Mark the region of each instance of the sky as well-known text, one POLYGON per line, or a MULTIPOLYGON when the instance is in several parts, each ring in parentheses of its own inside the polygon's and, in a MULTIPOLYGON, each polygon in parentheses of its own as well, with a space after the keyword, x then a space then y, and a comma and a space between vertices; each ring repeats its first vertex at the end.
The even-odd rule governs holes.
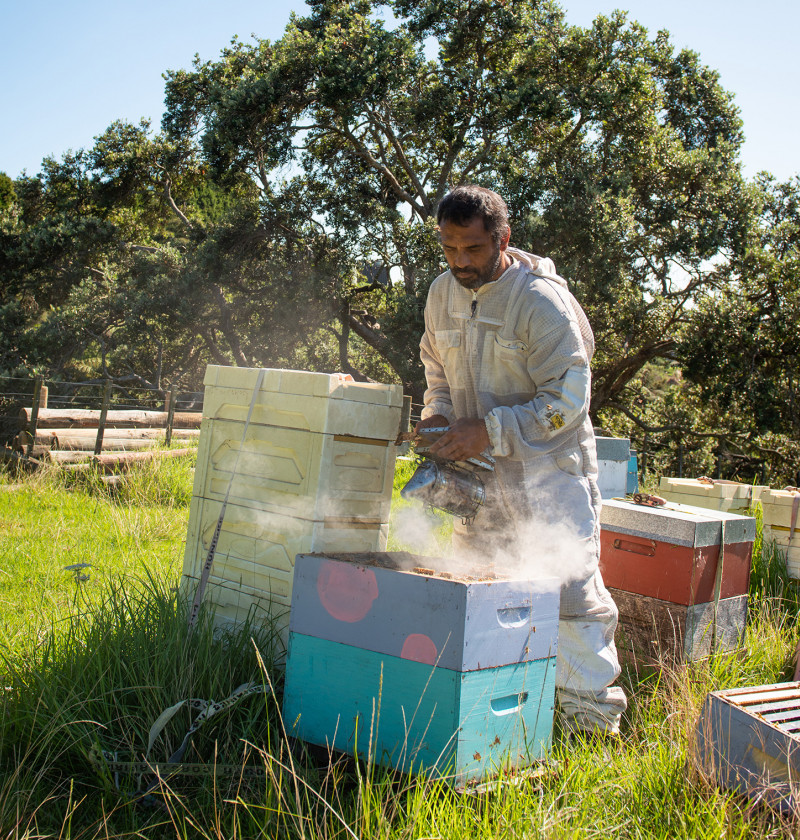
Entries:
MULTIPOLYGON (((280 38, 293 10, 302 15, 308 10, 302 0, 137 0, 70 0, 0 0, 0 16, 4 31, 0 56, 0 169, 14 179, 24 171, 36 175, 45 156, 61 157, 66 151, 87 148, 116 119, 136 122, 144 116, 157 128, 163 111, 164 70, 190 68, 195 53, 205 60, 215 59, 234 35, 247 42, 253 36, 274 40, 280 38)), ((659 29, 669 30, 674 46, 694 49, 704 63, 719 72, 722 85, 734 95, 744 123, 745 142, 741 157, 748 178, 765 169, 783 181, 800 173, 800 75, 797 40, 800 29, 800 4, 795 0, 762 0, 758 3, 728 0, 561 0, 569 23, 588 27, 596 16, 621 8, 654 34, 659 29)))

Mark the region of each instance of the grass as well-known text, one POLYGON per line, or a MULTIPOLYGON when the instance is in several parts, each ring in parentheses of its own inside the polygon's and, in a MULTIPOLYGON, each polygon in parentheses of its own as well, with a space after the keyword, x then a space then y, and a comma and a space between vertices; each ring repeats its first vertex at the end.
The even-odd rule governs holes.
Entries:
MULTIPOLYGON (((781 681, 789 678, 798 634, 796 590, 773 547, 757 544, 746 651, 673 668, 626 670, 621 678, 630 698, 620 743, 580 742, 555 732, 550 766, 541 777, 514 784, 493 783, 471 795, 460 795, 443 783, 398 773, 287 740, 280 715, 281 669, 274 663, 269 628, 247 627, 234 635, 215 633, 206 610, 191 635, 186 628, 186 604, 177 590, 191 493, 191 459, 148 467, 114 490, 93 479, 70 484, 58 473, 21 478, 0 476, 0 838, 352 838, 398 840, 489 838, 786 838, 796 836, 798 825, 718 789, 693 768, 693 729, 708 690, 781 681), (219 768, 215 774, 177 776, 148 791, 148 777, 110 771, 104 755, 123 761, 144 759, 152 726, 162 712, 186 699, 221 700, 248 682, 255 690, 211 717, 191 738, 184 760, 219 768), (83 560, 92 568, 69 573, 64 567, 83 560)), ((180 706, 155 739, 148 758, 163 762, 177 749, 202 706, 180 706)), ((437 551, 446 549, 440 519, 425 534, 437 551)), ((408 534, 393 529, 390 548, 408 547, 408 534)), ((397 486, 408 478, 410 462, 399 462, 397 486)), ((402 513, 406 504, 396 498, 392 514, 402 513)))

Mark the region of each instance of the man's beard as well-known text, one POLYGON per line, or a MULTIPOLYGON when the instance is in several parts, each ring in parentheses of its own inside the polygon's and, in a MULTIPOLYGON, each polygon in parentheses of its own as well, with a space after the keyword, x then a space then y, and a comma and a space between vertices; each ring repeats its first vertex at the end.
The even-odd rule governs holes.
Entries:
POLYGON ((482 272, 476 269, 460 270, 451 269, 451 272, 461 286, 469 290, 476 290, 487 283, 491 282, 501 263, 502 252, 497 245, 486 268, 482 272))

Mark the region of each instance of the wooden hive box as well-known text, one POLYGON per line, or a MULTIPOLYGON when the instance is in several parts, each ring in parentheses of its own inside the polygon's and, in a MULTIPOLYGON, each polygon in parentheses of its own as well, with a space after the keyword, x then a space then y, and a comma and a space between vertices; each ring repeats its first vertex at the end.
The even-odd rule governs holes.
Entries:
POLYGON ((800 682, 790 682, 712 692, 706 697, 698 722, 696 733, 697 757, 701 767, 722 787, 737 791, 756 801, 763 802, 784 811, 798 813, 800 782, 800 682))
POLYGON ((404 772, 424 772, 453 781, 459 787, 498 773, 500 768, 524 768, 543 758, 550 744, 553 716, 560 585, 554 578, 532 581, 498 579, 476 580, 414 572, 414 561, 430 562, 401 552, 370 555, 303 555, 296 558, 283 710, 287 732, 306 741, 386 763, 404 772))
POLYGON ((677 478, 662 476, 659 487, 659 494, 669 501, 678 504, 701 507, 743 515, 747 515, 760 498, 767 487, 717 479, 702 481, 690 478, 677 478))
POLYGON ((617 643, 622 654, 631 655, 646 662, 663 659, 698 659, 715 651, 735 649, 740 643, 745 629, 748 590, 755 526, 754 518, 701 508, 671 504, 664 507, 641 506, 626 500, 605 500, 601 513, 601 574, 619 609, 620 617, 617 643))
POLYGON ((205 598, 216 607, 216 621, 226 623, 242 621, 245 617, 276 621, 287 643, 294 555, 314 551, 377 551, 386 547, 396 448, 402 405, 401 386, 355 383, 341 376, 301 371, 230 368, 211 365, 206 370, 203 414, 181 584, 194 594, 226 498, 227 505, 205 598))

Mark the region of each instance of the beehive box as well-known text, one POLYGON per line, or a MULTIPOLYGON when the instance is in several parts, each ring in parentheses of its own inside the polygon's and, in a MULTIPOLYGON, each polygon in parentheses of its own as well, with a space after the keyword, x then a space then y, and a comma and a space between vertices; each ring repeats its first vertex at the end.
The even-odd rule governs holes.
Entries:
POLYGON ((659 492, 661 496, 673 503, 700 507, 743 515, 747 515, 760 498, 763 492, 769 488, 763 486, 716 479, 707 481, 689 478, 676 478, 663 476, 660 481, 659 492))
POLYGON ((598 469, 598 485, 602 498, 624 497, 627 491, 630 454, 630 440, 600 436, 596 438, 598 469))
POLYGON ((337 374, 208 366, 206 373, 203 415, 184 560, 183 584, 194 594, 224 502, 228 499, 206 597, 216 608, 216 620, 230 624, 267 608, 287 641, 294 555, 312 551, 376 551, 386 547, 397 435, 402 411, 401 386, 357 383, 337 374))
POLYGON ((800 580, 800 514, 800 493, 791 488, 783 490, 768 490, 762 495, 763 529, 764 542, 774 542, 784 556, 789 577, 800 580))
POLYGON ((632 494, 637 493, 639 488, 638 469, 638 455, 635 450, 631 450, 628 464, 627 493, 632 494))
POLYGON ((605 500, 601 513, 601 546, 600 567, 604 580, 620 610, 618 646, 647 660, 675 657, 692 659, 704 657, 714 650, 725 650, 737 647, 744 631, 755 522, 754 518, 696 507, 677 505, 650 507, 623 500, 605 500), (721 564, 720 547, 724 544, 721 564))
POLYGON ((706 697, 698 722, 696 734, 697 756, 701 767, 722 787, 737 791, 756 801, 766 803, 783 811, 798 813, 800 782, 800 682, 790 682, 712 692, 706 697))
POLYGON ((746 624, 748 597, 744 595, 686 606, 625 591, 609 586, 608 590, 619 609, 620 619, 616 637, 617 646, 623 659, 649 664, 676 661, 692 661, 708 657, 715 652, 737 649, 742 644, 746 624))
POLYGON ((296 559, 284 699, 284 718, 288 732, 307 741, 384 762, 405 772, 423 772, 450 779, 459 787, 495 774, 501 768, 523 768, 542 758, 549 747, 552 729, 560 583, 555 579, 528 581, 499 579, 477 580, 416 572, 410 555, 384 553, 375 555, 304 555, 296 559))

